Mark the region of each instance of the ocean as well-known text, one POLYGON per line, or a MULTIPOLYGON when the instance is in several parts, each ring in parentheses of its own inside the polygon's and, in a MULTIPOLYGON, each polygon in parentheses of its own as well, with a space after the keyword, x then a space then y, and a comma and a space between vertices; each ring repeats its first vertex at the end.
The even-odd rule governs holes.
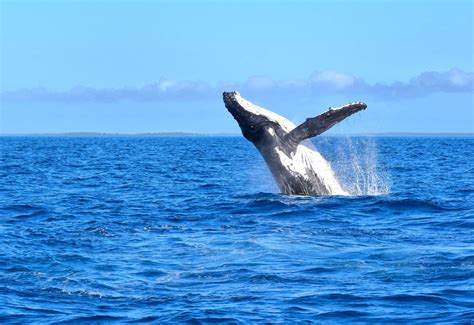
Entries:
POLYGON ((279 193, 263 160, 252 144, 241 137, 0 137, 0 323, 175 323, 311 323, 330 324, 350 322, 367 323, 449 323, 472 324, 474 318, 474 137, 325 137, 314 138, 315 147, 329 160, 340 182, 351 196, 313 197, 284 196, 279 193))

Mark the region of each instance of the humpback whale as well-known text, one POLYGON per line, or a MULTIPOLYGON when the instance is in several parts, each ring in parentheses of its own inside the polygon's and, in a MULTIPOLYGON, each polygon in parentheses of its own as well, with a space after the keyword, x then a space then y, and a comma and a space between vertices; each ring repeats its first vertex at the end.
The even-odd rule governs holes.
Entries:
POLYGON ((351 115, 366 108, 366 104, 362 102, 356 102, 333 108, 313 118, 307 118, 305 122, 297 126, 289 120, 273 112, 258 106, 245 99, 237 92, 223 92, 223 99, 227 109, 237 122, 241 129, 243 136, 249 141, 253 143, 264 159, 281 192, 288 195, 322 196, 327 195, 349 195, 343 189, 337 180, 329 164, 316 149, 308 139, 324 132, 339 122, 351 115))

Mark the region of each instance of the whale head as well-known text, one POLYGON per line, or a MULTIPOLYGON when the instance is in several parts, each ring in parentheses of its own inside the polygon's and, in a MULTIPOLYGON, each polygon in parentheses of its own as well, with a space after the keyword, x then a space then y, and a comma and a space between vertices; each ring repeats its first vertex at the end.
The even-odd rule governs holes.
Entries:
POLYGON ((234 91, 232 92, 224 92, 223 95, 224 102, 227 109, 237 122, 241 130, 244 137, 248 140, 254 143, 267 140, 281 137, 295 127, 295 125, 284 117, 253 104, 241 97, 239 92, 234 91))

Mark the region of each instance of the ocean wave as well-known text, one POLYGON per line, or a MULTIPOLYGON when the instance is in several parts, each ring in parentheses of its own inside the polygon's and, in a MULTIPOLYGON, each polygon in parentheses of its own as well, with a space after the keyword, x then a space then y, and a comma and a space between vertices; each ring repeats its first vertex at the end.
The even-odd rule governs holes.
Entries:
MULTIPOLYGON (((201 138, 197 141, 184 138, 0 138, 4 166, 0 188, 0 323, 115 323, 138 322, 171 323, 189 322, 200 323, 342 323, 346 322, 379 323, 469 323, 474 317, 473 233, 472 162, 473 139, 456 140, 377 138, 377 169, 366 160, 368 169, 359 168, 359 189, 367 188, 367 175, 389 173, 389 192, 383 195, 371 195, 365 190, 353 196, 306 197, 279 195, 269 172, 256 151, 240 138, 201 138), (449 159, 452 149, 456 147, 456 159, 449 159)), ((329 138, 318 146, 337 171, 338 139, 329 138)), ((359 167, 364 166, 365 143, 351 142, 359 167)))

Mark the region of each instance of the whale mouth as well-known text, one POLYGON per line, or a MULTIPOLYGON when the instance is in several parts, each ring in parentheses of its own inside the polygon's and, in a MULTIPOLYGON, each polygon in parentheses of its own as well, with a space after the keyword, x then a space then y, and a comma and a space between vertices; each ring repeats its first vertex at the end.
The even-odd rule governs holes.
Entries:
POLYGON ((238 92, 234 91, 232 92, 224 92, 223 94, 223 98, 225 105, 225 106, 229 112, 239 124, 239 126, 246 120, 251 118, 251 114, 239 104, 237 97, 241 95, 238 92))
POLYGON ((250 117, 251 113, 247 110, 239 103, 240 93, 235 91, 231 91, 233 92, 224 92, 223 94, 223 98, 225 105, 227 109, 234 117, 237 121, 244 115, 248 118, 250 117))
POLYGON ((236 91, 233 91, 229 92, 223 92, 224 103, 229 101, 237 99, 236 98, 236 96, 240 96, 240 93, 236 91))
POLYGON ((239 92, 235 91, 230 92, 224 92, 223 95, 224 102, 227 109, 237 122, 243 134, 246 139, 252 142, 256 140, 259 136, 261 131, 261 126, 265 124, 269 120, 263 115, 259 114, 259 112, 249 107, 245 100, 241 97, 239 92))

